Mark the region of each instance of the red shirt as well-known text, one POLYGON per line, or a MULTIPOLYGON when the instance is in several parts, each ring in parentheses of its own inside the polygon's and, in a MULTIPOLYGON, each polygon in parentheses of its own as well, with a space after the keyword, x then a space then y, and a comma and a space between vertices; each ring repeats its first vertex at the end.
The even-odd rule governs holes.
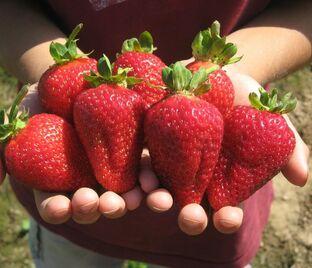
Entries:
MULTIPOLYGON (((195 237, 187 236, 180 231, 177 225, 177 210, 173 208, 169 212, 162 214, 153 213, 143 205, 138 209, 117 220, 108 220, 103 217, 95 224, 87 225, 79 225, 72 221, 58 226, 48 224, 42 221, 36 209, 32 191, 13 180, 10 181, 20 201, 34 218, 48 229, 63 236, 78 245, 103 254, 118 258, 133 259, 174 267, 242 267, 249 263, 256 253, 260 243, 263 229, 267 221, 271 202, 273 197, 272 184, 269 183, 258 191, 243 204, 245 214, 243 224, 237 233, 229 235, 219 234, 211 223, 203 234, 195 237)), ((100 56, 103 52, 112 57, 119 51, 123 40, 135 36, 145 30, 149 30, 153 35, 158 49, 156 53, 168 63, 191 57, 190 43, 197 32, 208 27, 217 18, 221 23, 223 32, 227 34, 260 12, 268 4, 269 0, 229 0, 225 1, 215 0, 70 0, 51 0, 49 5, 53 14, 57 19, 64 31, 68 32, 80 22, 84 22, 84 28, 80 35, 79 45, 85 51, 95 50, 94 56, 100 56)))

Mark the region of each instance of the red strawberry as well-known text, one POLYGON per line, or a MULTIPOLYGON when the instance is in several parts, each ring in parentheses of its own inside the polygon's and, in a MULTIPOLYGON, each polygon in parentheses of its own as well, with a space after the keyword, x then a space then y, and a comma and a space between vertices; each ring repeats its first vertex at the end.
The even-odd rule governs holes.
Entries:
POLYGON ((52 42, 50 46, 50 52, 56 63, 56 64, 50 67, 41 77, 38 86, 39 96, 42 106, 47 112, 56 114, 64 118, 69 121, 72 121, 72 108, 74 100, 80 92, 90 87, 89 83, 84 80, 84 75, 90 73, 90 70, 96 71, 96 60, 89 58, 81 58, 86 55, 77 53, 76 36, 81 29, 82 24, 79 24, 73 31, 64 45, 52 42))
POLYGON ((210 69, 219 69, 209 75, 207 83, 209 84, 211 90, 199 97, 213 104, 218 108, 222 115, 226 117, 233 107, 234 98, 235 92, 231 81, 225 71, 219 68, 227 64, 231 64, 239 61, 242 57, 234 57, 237 51, 237 49, 235 45, 231 43, 226 43, 226 37, 220 37, 220 25, 218 21, 214 21, 211 27, 206 30, 199 32, 192 43, 193 54, 195 61, 187 65, 187 68, 193 72, 197 71, 201 68, 210 69))
POLYGON ((223 132, 223 120, 221 115, 215 107, 209 103, 198 98, 194 95, 198 86, 202 84, 207 78, 207 74, 203 69, 193 75, 184 67, 179 62, 172 66, 165 68, 163 72, 164 81, 175 94, 159 102, 147 111, 144 128, 148 147, 151 157, 152 165, 155 172, 163 185, 173 194, 176 201, 180 207, 190 203, 200 203, 204 193, 212 175, 220 150, 223 132))
POLYGON ((7 170, 9 174, 26 185, 33 188, 44 191, 63 192, 71 192, 81 187, 92 187, 96 185, 96 181, 92 174, 91 168, 73 127, 62 118, 52 114, 43 114, 35 115, 27 121, 27 116, 24 112, 17 118, 17 106, 23 97, 28 92, 25 86, 18 96, 8 116, 9 121, 6 125, 2 119, 0 129, 0 138, 1 142, 7 142, 5 149, 5 158, 7 170))
POLYGON ((119 69, 119 75, 112 76, 110 61, 105 56, 99 60, 98 69, 100 73, 86 78, 98 87, 89 89, 81 93, 77 98, 74 105, 74 118, 76 129, 87 153, 96 177, 98 181, 105 189, 120 193, 127 192, 135 186, 138 176, 139 167, 143 144, 143 131, 144 105, 142 99, 137 93, 124 87, 116 85, 124 83, 132 79, 126 76, 126 70, 119 69))
POLYGON ((226 205, 234 206, 245 200, 277 174, 287 163, 295 147, 295 139, 294 134, 287 124, 285 120, 281 115, 290 111, 295 108, 296 103, 296 99, 290 99, 290 94, 286 94, 281 101, 277 101, 277 91, 273 89, 269 95, 264 89, 260 89, 261 97, 259 98, 254 92, 250 96, 251 104, 256 108, 245 106, 236 106, 229 116, 225 120, 224 138, 222 151, 211 182, 207 190, 208 199, 212 207, 217 210, 226 205))
POLYGON ((143 99, 147 108, 164 98, 167 94, 166 90, 161 88, 165 86, 162 80, 161 73, 162 69, 167 65, 158 57, 153 54, 152 52, 157 49, 153 46, 153 38, 149 32, 145 31, 140 35, 139 39, 135 38, 129 39, 124 42, 122 48, 122 54, 119 54, 114 64, 114 73, 116 73, 119 68, 132 68, 128 75, 137 77, 142 79, 143 81, 133 86, 132 90, 138 93, 143 99))

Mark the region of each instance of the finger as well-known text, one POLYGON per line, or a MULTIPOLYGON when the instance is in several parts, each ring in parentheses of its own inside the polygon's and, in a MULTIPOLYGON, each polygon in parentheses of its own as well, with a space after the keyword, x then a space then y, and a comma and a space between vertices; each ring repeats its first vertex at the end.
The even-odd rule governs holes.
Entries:
POLYGON ((190 204, 182 208, 182 209, 179 214, 178 219, 178 224, 181 230, 185 233, 192 236, 201 234, 206 228, 208 223, 208 218, 202 206, 194 203, 195 204, 190 204))
POLYGON ((294 149, 293 153, 287 165, 282 171, 283 175, 289 180, 289 182, 293 183, 294 185, 303 186, 305 185, 308 179, 308 174, 309 170, 308 165, 309 153, 309 149, 300 136, 291 122, 287 116, 284 116, 289 126, 293 131, 296 139, 296 145, 294 149))
POLYGON ((236 232, 240 227, 242 223, 243 219, 243 210, 240 208, 236 207, 226 206, 217 211, 213 214, 213 222, 216 229, 220 232, 226 234, 230 234, 236 232))
POLYGON ((43 220, 49 223, 54 224, 61 224, 69 220, 71 216, 71 206, 69 198, 64 195, 60 194, 40 192, 41 191, 34 190, 34 195, 37 208, 39 213, 43 220))
POLYGON ((148 207, 153 211, 159 213, 167 211, 172 207, 173 203, 173 199, 170 193, 165 189, 159 189, 152 191, 147 197, 146 202, 148 207))
POLYGON ((96 222, 99 218, 101 214, 100 213, 98 209, 99 205, 99 197, 97 193, 92 189, 88 188, 81 188, 75 192, 72 198, 71 204, 72 212, 72 217, 74 221, 80 224, 90 224, 96 222))
POLYGON ((144 192, 149 193, 158 188, 159 186, 159 182, 154 172, 152 172, 151 167, 150 158, 149 154, 147 150, 144 150, 142 155, 141 162, 141 171, 139 176, 139 180, 141 187, 144 192))
POLYGON ((124 194, 122 194, 122 198, 124 199, 126 206, 127 210, 131 210, 130 211, 134 210, 139 207, 142 200, 144 196, 144 194, 140 187, 135 187, 134 189, 124 194))
POLYGON ((99 211, 106 217, 110 219, 114 219, 122 217, 126 212, 127 211, 125 202, 123 198, 117 194, 111 191, 107 191, 100 196, 99 205, 99 211))

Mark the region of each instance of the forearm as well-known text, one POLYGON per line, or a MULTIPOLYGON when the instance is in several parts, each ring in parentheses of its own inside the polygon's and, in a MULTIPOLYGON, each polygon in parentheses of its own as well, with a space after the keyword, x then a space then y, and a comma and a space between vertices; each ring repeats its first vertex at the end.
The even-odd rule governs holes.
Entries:
POLYGON ((251 76, 262 84, 275 80, 299 68, 311 60, 312 52, 312 47, 311 43, 312 39, 312 2, 308 0, 304 1, 291 1, 286 5, 282 5, 269 9, 262 14, 243 28, 233 33, 228 36, 228 41, 235 43, 239 47, 238 55, 243 55, 242 61, 228 67, 228 69, 237 71, 251 76))
POLYGON ((36 1, 9 0, 0 2, 0 15, 1 19, 0 30, 0 34, 1 38, 0 43, 0 64, 4 66, 7 70, 18 78, 21 82, 37 82, 41 75, 49 66, 53 64, 53 60, 49 53, 49 45, 52 40, 63 41, 64 35, 49 19, 44 16, 44 14, 36 4, 36 1))

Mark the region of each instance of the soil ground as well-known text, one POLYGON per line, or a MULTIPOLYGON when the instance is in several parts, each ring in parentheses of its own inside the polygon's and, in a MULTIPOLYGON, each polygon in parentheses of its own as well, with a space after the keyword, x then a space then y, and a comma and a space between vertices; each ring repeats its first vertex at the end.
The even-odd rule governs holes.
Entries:
MULTIPOLYGON (((312 267, 312 185, 311 181, 303 188, 296 187, 287 182, 280 174, 274 179, 275 193, 276 197, 272 209, 270 219, 265 231, 261 247, 253 263, 253 267, 257 268, 261 267, 288 268, 304 268, 312 267)), ((0 187, 0 268, 10 268, 33 267, 27 244, 27 216, 24 210, 17 202, 7 182, 0 187)), ((290 115, 291 119, 301 135, 312 150, 312 76, 311 69, 307 67, 273 84, 284 90, 293 92, 299 101, 296 111, 290 115)), ((0 108, 8 105, 15 93, 16 84, 16 80, 8 75, 0 67, 0 108)), ((129 263, 128 267, 139 267, 138 263, 129 263)), ((312 163, 310 158, 310 168, 312 163)))

